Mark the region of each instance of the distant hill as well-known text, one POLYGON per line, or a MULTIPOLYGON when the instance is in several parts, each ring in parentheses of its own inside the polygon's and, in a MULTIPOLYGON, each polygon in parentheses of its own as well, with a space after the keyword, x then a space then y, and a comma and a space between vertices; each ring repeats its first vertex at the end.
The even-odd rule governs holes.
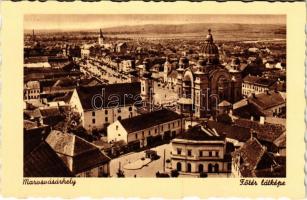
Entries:
MULTIPOLYGON (((277 38, 282 39, 286 39, 286 25, 272 24, 239 24, 229 23, 225 24, 221 23, 193 23, 189 24, 152 24, 142 25, 122 26, 106 28, 102 28, 103 33, 107 37, 131 37, 166 38, 195 38, 204 37, 208 32, 209 27, 216 40, 242 40, 265 39, 273 39, 277 38)), ((74 34, 80 34, 89 36, 92 35, 98 35, 100 30, 96 29, 70 30, 62 30, 35 30, 35 33, 40 34, 48 33, 51 34, 59 33, 60 35, 73 33, 74 34)), ((32 34, 31 30, 25 30, 25 34, 32 34)))
POLYGON ((235 32, 246 31, 258 33, 265 32, 272 32, 284 30, 284 34, 287 26, 283 25, 259 24, 225 24, 217 23, 213 24, 201 23, 193 23, 189 24, 181 24, 177 25, 169 24, 149 24, 145 25, 125 26, 121 26, 101 29, 106 33, 120 33, 125 34, 132 33, 151 34, 155 33, 160 34, 170 34, 191 33, 206 33, 209 28, 214 32, 235 32))

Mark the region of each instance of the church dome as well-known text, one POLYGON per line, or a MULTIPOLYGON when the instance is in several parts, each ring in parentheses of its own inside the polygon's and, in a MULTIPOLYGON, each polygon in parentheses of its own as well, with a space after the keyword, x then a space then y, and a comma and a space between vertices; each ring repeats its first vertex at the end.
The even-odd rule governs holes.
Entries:
POLYGON ((211 29, 208 30, 208 35, 206 36, 205 43, 201 48, 201 53, 204 57, 208 59, 207 61, 210 63, 214 64, 218 64, 219 60, 219 52, 218 48, 215 44, 213 40, 213 37, 211 33, 211 29))

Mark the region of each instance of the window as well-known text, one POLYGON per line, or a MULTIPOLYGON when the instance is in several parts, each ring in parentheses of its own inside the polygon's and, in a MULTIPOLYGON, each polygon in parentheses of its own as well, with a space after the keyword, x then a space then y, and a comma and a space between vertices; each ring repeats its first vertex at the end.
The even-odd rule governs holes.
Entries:
POLYGON ((144 131, 142 131, 142 136, 144 139, 144 131))
POLYGON ((118 108, 118 113, 121 113, 121 108, 118 108))
POLYGON ((119 116, 118 115, 117 120, 121 120, 121 116, 119 116))
POLYGON ((188 156, 191 156, 192 154, 192 150, 188 150, 187 152, 188 156))
POLYGON ((175 127, 175 123, 173 122, 172 126, 173 124, 173 129, 175 127))
POLYGON ((105 117, 105 122, 108 122, 108 117, 105 117))
POLYGON ((105 110, 105 115, 107 115, 108 114, 108 110, 105 110))
POLYGON ((162 124, 161 129, 163 132, 163 126, 162 124))
POLYGON ((203 155, 203 151, 200 150, 199 152, 199 156, 202 157, 203 155))
POLYGON ((129 107, 129 111, 132 111, 132 107, 129 107))
POLYGON ((177 148, 177 154, 180 155, 181 155, 181 149, 179 148, 177 148))
POLYGON ((92 114, 92 116, 95 116, 95 111, 93 111, 92 114))
POLYGON ((116 130, 118 130, 118 125, 116 125, 116 130))
POLYGON ((150 130, 148 131, 149 135, 151 135, 151 131, 150 130))
POLYGON ((216 151, 216 154, 215 154, 217 158, 219 155, 219 151, 216 151))
POLYGON ((180 119, 178 122, 178 126, 180 126, 180 119))
POLYGON ((95 119, 92 119, 92 123, 95 124, 95 119))
POLYGON ((157 133, 157 129, 155 129, 155 133, 157 133))
POLYGON ((209 157, 212 157, 212 153, 213 152, 209 151, 209 157))
POLYGON ((138 135, 136 133, 135 135, 135 139, 138 139, 138 135))

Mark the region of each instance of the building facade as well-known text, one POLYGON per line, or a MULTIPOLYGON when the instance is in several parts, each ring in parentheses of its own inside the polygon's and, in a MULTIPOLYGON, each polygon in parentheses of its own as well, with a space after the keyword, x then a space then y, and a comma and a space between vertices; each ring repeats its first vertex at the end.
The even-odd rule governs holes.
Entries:
POLYGON ((110 124, 118 120, 120 120, 133 117, 137 115, 137 107, 136 105, 141 103, 140 90, 140 83, 122 83, 124 84, 119 84, 101 85, 85 87, 80 86, 74 91, 70 100, 70 104, 73 109, 80 114, 82 125, 85 129, 91 131, 95 129, 101 129, 105 128, 110 124), (127 88, 124 92, 121 88, 122 87, 127 88))
POLYGON ((216 109, 219 103, 224 100, 231 102, 235 102, 241 99, 241 92, 242 82, 241 73, 238 68, 229 70, 227 69, 219 63, 219 52, 218 47, 214 44, 212 35, 209 29, 209 33, 206 38, 205 44, 202 48, 199 61, 196 66, 190 65, 188 58, 180 58, 177 79, 177 92, 179 96, 177 111, 184 114, 192 114, 198 118, 205 117, 209 115, 215 115, 216 109))
POLYGON ((179 114, 169 110, 163 109, 161 110, 152 112, 134 117, 114 122, 113 124, 109 125, 107 130, 108 138, 108 143, 116 142, 121 140, 125 142, 127 145, 134 146, 138 148, 152 145, 156 143, 161 142, 165 140, 169 140, 175 137, 180 134, 183 128, 184 118, 183 120, 179 114))
POLYGON ((24 100, 40 99, 40 85, 39 81, 29 81, 25 84, 24 89, 24 100))
POLYGON ((171 158, 172 168, 176 170, 180 173, 190 173, 194 174, 201 173, 231 173, 231 157, 226 147, 226 141, 224 136, 220 135, 214 130, 200 125, 196 125, 188 130, 186 133, 180 135, 171 141, 172 149, 171 158))

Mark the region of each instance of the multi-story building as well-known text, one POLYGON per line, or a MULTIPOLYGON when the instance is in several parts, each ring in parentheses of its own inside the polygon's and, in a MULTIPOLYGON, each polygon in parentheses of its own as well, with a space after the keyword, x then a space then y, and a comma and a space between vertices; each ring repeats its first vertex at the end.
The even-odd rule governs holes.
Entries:
POLYGON ((227 142, 224 135, 217 133, 215 129, 213 129, 199 125, 196 125, 183 134, 178 135, 171 143, 172 146, 171 161, 173 169, 175 169, 180 173, 203 173, 201 172, 210 173, 231 173, 231 156, 229 151, 226 147, 227 142))
POLYGON ((132 83, 113 84, 107 85, 101 85, 86 87, 80 86, 75 89, 70 100, 70 104, 72 108, 80 114, 81 119, 83 127, 91 132, 94 129, 106 128, 107 126, 115 121, 133 117, 137 115, 137 105, 140 105, 142 103, 140 95, 140 91, 141 87, 139 82, 132 83))
POLYGON ((25 84, 24 89, 24 100, 40 99, 40 85, 39 81, 29 81, 25 84))
POLYGON ((276 82, 277 80, 272 79, 263 77, 247 75, 243 80, 242 87, 242 95, 246 97, 247 97, 254 93, 257 94, 265 92, 271 89, 272 89, 272 87, 276 82))

